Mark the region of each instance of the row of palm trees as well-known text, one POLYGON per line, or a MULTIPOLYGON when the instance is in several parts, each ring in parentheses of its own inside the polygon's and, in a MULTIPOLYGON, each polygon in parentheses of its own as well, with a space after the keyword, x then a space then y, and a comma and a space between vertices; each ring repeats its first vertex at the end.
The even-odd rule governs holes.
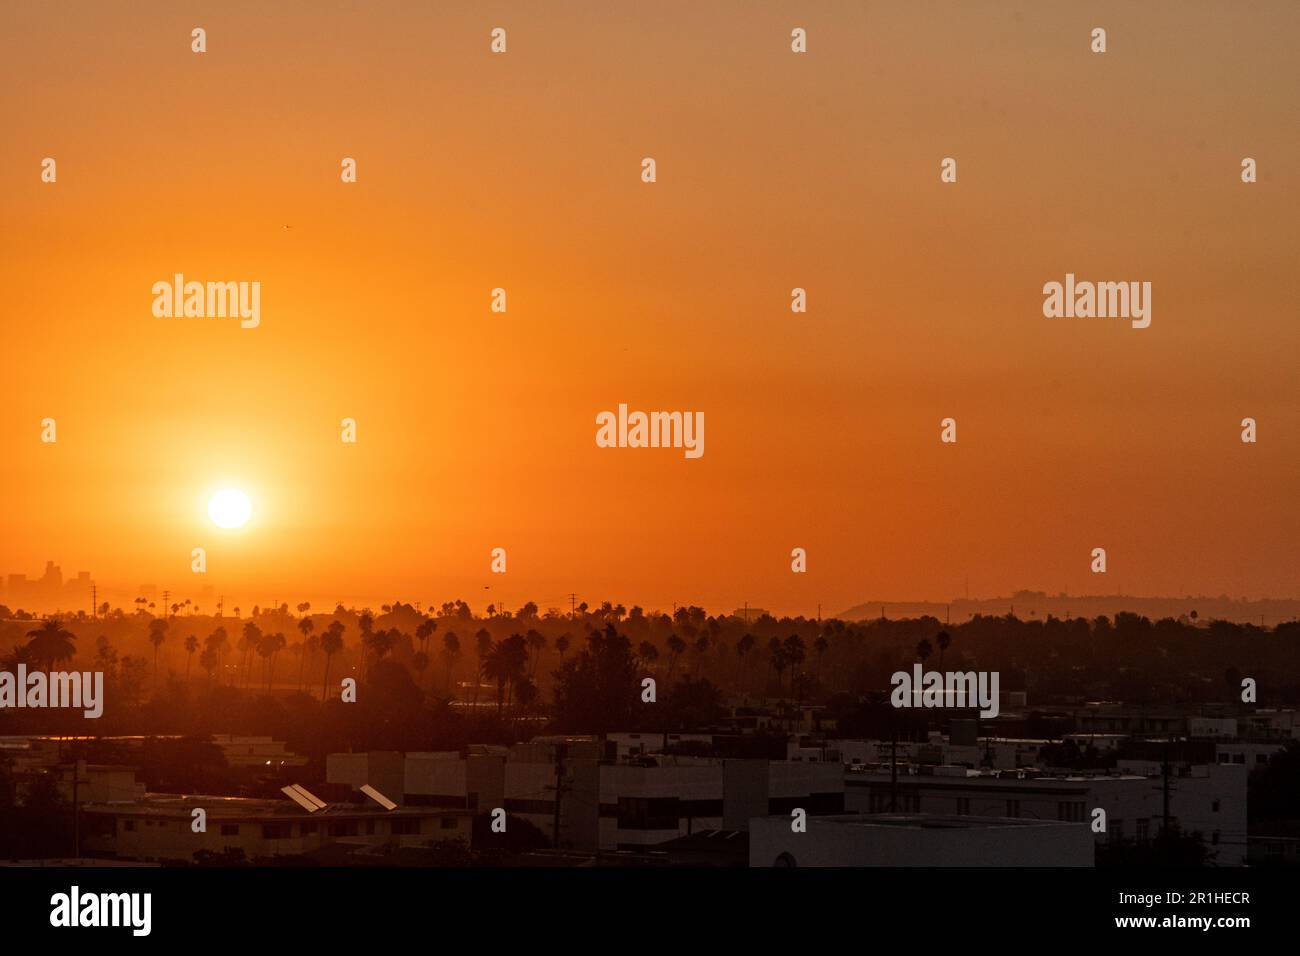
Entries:
MULTIPOLYGON (((477 709, 482 679, 496 685, 498 714, 516 702, 527 708, 538 698, 537 674, 548 640, 534 628, 495 642, 485 627, 475 634, 474 646, 477 662, 472 701, 477 709)), ((323 653, 322 700, 328 696, 332 659, 344 650, 344 624, 335 618, 318 635, 315 621, 306 615, 310 605, 297 606, 303 617, 296 623, 303 639, 294 647, 300 657, 297 687, 303 689, 308 665, 323 653)), ((288 645, 283 632, 264 633, 254 620, 244 622, 236 649, 241 654, 237 671, 245 688, 252 685, 254 661, 260 657, 266 689, 272 689, 277 657, 288 645)), ((55 617, 27 633, 30 643, 14 652, 21 658, 50 668, 76 655, 75 636, 55 617)), ((801 636, 793 634, 783 640, 772 636, 767 645, 768 679, 775 673, 779 695, 786 696, 785 675, 789 671, 789 695, 801 691, 807 648, 801 636)), ((410 639, 398 628, 374 629, 374 618, 367 612, 358 617, 362 672, 410 639)), ((689 643, 675 631, 666 639, 667 683, 671 683, 684 656, 694 650, 694 676, 698 678, 702 664, 712 645, 710 632, 687 625, 680 629, 694 639, 689 643)), ((219 625, 204 641, 198 661, 211 680, 222 671, 231 642, 225 628, 219 625)), ((419 681, 432 662, 428 647, 438 628, 438 620, 426 616, 415 629, 418 648, 410 661, 419 681)), ((445 695, 452 697, 453 673, 462 653, 460 637, 450 629, 443 635, 440 654, 445 670, 445 695)), ((737 642, 735 650, 741 666, 741 693, 747 692, 757 640, 747 632, 737 642)), ((148 639, 154 650, 154 682, 157 687, 159 653, 173 621, 163 618, 149 621, 148 639)), ((635 656, 643 666, 654 667, 662 654, 650 641, 642 641, 635 656)), ((192 633, 184 639, 187 682, 200 642, 192 633)), ((562 665, 572 640, 568 632, 555 637, 554 645, 562 665)), ((830 644, 824 634, 812 641, 820 678, 821 660, 830 644)), ((945 630, 935 637, 941 660, 952 639, 945 630)), ((924 663, 934 651, 927 639, 917 646, 917 655, 924 663)))

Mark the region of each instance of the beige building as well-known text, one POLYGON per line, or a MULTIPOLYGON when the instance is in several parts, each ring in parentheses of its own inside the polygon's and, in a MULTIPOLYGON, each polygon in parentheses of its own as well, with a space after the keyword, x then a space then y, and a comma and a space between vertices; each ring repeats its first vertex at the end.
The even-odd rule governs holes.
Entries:
POLYGON ((128 802, 89 803, 83 806, 83 852, 89 855, 144 861, 189 861, 201 849, 215 853, 242 851, 245 858, 303 855, 337 844, 361 846, 422 846, 432 842, 457 841, 470 844, 472 815, 464 810, 402 807, 392 810, 360 805, 332 805, 311 814, 292 801, 228 797, 151 794, 128 802), (204 832, 195 832, 196 810, 203 810, 206 816, 204 832))

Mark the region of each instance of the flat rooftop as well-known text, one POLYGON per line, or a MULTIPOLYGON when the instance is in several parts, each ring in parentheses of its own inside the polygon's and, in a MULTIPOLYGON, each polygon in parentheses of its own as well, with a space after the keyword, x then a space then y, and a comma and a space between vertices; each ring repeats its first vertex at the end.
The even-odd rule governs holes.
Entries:
MULTIPOLYGON (((1024 818, 987 817, 930 814, 839 814, 812 816, 808 818, 810 824, 871 828, 974 830, 979 829, 1019 829, 1084 825, 1077 823, 1065 823, 1061 821, 1024 818)), ((788 823, 788 818, 778 817, 782 821, 788 823)))
POLYGON ((336 803, 310 814, 291 800, 285 800, 207 795, 152 794, 133 800, 86 803, 83 808, 88 812, 112 813, 117 815, 148 816, 167 818, 189 818, 193 809, 202 807, 210 818, 241 819, 348 817, 413 816, 425 817, 453 814, 459 815, 470 814, 468 810, 421 806, 415 807, 399 807, 388 811, 377 804, 336 803))

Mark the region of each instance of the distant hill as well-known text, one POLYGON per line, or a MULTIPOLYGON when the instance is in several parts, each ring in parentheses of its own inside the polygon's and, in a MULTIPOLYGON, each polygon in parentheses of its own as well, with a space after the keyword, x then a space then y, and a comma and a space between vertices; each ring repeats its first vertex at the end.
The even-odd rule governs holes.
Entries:
POLYGON ((864 620, 885 617, 895 619, 929 616, 959 624, 976 615, 1002 616, 1012 612, 1019 619, 1081 617, 1112 616, 1125 610, 1153 619, 1190 617, 1196 611, 1196 620, 1204 622, 1217 619, 1268 626, 1300 618, 1300 599, 1277 599, 1245 600, 1226 597, 1144 597, 1117 595, 1093 596, 1049 595, 1043 592, 1019 591, 1010 596, 985 599, 955 599, 951 602, 868 601, 835 615, 842 620, 864 620))

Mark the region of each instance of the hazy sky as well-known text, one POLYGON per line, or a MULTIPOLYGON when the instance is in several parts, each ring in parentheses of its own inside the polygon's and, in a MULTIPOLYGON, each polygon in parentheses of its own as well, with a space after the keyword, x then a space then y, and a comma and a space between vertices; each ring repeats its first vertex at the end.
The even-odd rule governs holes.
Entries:
POLYGON ((554 603, 578 600, 836 611, 868 597, 938 599, 1027 589, 1295 596, 1300 565, 1300 403, 1297 399, 1300 82, 1294 55, 1300 4, 1286 3, 281 3, 4 4, 0 11, 0 303, 5 361, 0 419, 0 572, 38 573, 48 557, 125 593, 145 581, 187 597, 205 583, 240 600, 354 597, 554 603), (705 412, 706 454, 596 447, 595 414, 618 407, 705 412), (1044 318, 1042 286, 1073 271, 1080 279, 1152 282, 1152 326, 1111 318, 1044 318), (180 272, 192 280, 261 282, 261 322, 153 317, 151 286, 180 272), (245 530, 221 533, 205 517, 206 497, 227 483, 249 489, 257 512, 245 530), (1108 549, 1109 574, 1089 573, 1091 548, 1108 549), (190 574, 191 548, 208 549, 208 575, 190 574), (507 548, 508 574, 489 574, 491 548, 507 548), (940 419, 957 419, 957 445, 939 443, 940 419), (493 26, 508 30, 508 53, 488 52, 493 26), (1108 53, 1089 51, 1092 27, 1108 29, 1108 53), (491 288, 508 290, 507 314, 489 312, 491 288), (939 182, 942 157, 958 159, 958 182, 939 182), (789 311, 794 286, 808 289, 808 314, 789 311), (794 546, 808 549, 808 574, 789 571, 794 546), (340 182, 341 158, 357 158, 358 183, 340 182), (789 51, 794 26, 808 30, 808 54, 789 51), (1258 419, 1258 444, 1240 442, 1244 416, 1258 419), (208 53, 190 52, 194 26, 208 30, 208 53), (357 419, 358 443, 340 442, 342 418, 357 419), (1239 180, 1245 156, 1259 161, 1258 183, 1239 180), (39 180, 45 156, 58 160, 58 183, 39 180), (57 444, 39 441, 44 417, 57 419, 57 444), (656 158, 658 182, 640 182, 645 156, 656 158))

